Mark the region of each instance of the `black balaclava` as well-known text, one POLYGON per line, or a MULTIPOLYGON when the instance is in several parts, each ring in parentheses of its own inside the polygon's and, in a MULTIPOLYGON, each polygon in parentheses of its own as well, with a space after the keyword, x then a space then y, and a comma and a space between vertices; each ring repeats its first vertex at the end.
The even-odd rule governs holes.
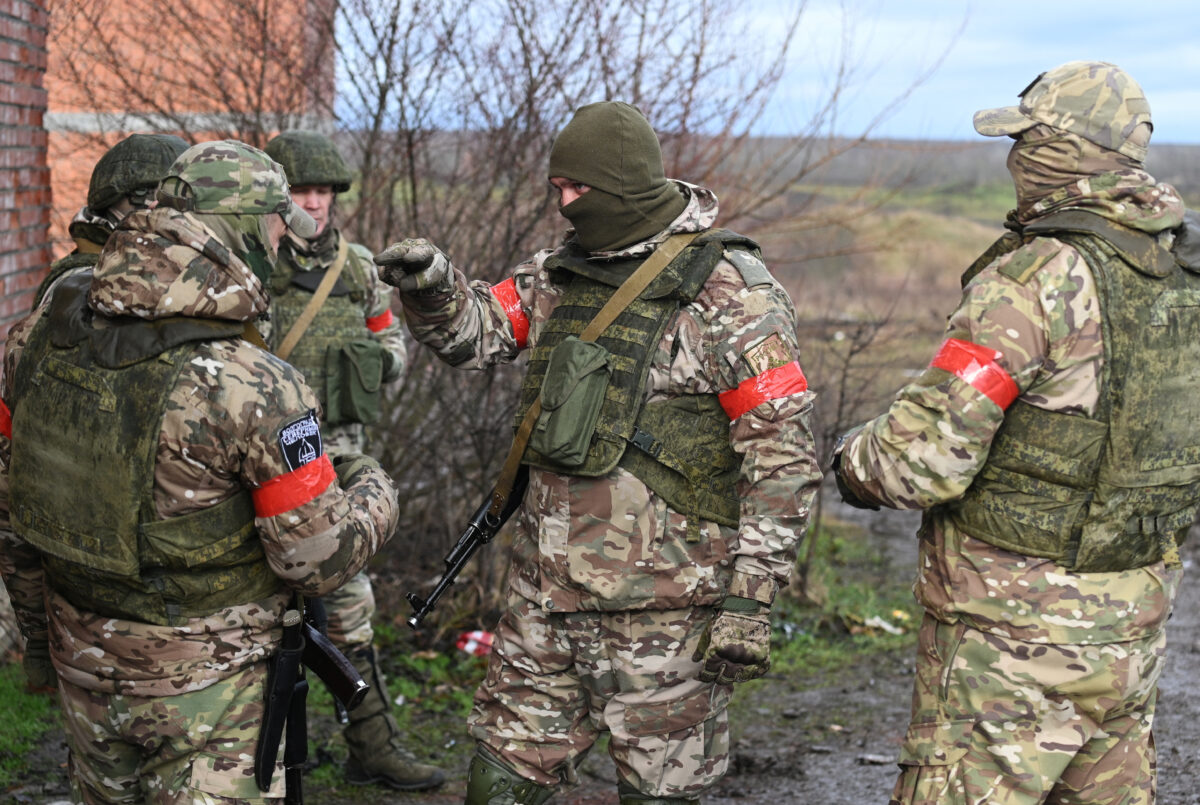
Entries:
POLYGON ((591 190, 559 210, 575 228, 578 242, 588 252, 615 251, 651 237, 665 229, 686 207, 687 201, 675 183, 665 178, 658 139, 645 116, 633 106, 622 102, 606 101, 580 107, 556 138, 550 154, 549 175, 588 185, 591 190))

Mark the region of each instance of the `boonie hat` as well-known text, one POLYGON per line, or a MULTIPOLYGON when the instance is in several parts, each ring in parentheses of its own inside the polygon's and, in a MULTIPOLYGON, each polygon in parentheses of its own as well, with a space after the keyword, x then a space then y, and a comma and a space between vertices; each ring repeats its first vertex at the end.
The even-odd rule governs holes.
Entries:
POLYGON ((1139 125, 1145 123, 1152 127, 1150 106, 1141 88, 1129 74, 1111 63, 1095 61, 1072 61, 1041 74, 1019 94, 1020 105, 977 111, 973 120, 975 130, 986 137, 1018 134, 1038 124, 1044 124, 1073 133, 1100 146, 1123 154, 1140 162, 1146 159, 1147 145, 1130 139, 1139 125))
POLYGON ((292 231, 304 239, 316 234, 316 224, 309 214, 293 203, 285 170, 261 150, 235 140, 223 140, 197 144, 179 156, 158 188, 157 197, 160 205, 179 210, 203 213, 261 215, 279 213, 292 231))

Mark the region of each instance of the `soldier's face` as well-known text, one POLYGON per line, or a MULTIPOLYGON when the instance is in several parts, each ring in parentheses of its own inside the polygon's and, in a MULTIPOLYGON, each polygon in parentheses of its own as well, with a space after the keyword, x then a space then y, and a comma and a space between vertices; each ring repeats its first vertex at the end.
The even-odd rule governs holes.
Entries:
POLYGON ((330 213, 334 197, 332 186, 328 185, 304 185, 291 187, 291 194, 294 202, 308 213, 314 220, 316 224, 316 237, 323 233, 330 220, 330 213))
POLYGON ((548 182, 558 190, 560 198, 559 207, 564 207, 588 192, 592 188, 585 184, 561 177, 551 177, 548 182))

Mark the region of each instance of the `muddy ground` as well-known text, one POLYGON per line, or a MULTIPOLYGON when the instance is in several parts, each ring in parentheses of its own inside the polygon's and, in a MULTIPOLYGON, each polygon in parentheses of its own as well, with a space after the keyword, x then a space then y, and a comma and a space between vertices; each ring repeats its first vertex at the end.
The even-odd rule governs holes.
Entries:
MULTIPOLYGON (((735 697, 732 725, 734 741, 730 773, 705 800, 706 805, 780 805, 784 804, 857 805, 886 802, 895 777, 894 759, 906 727, 912 671, 910 651, 881 653, 827 677, 815 679, 774 675, 735 697)), ((1200 805, 1200 589, 1194 580, 1200 558, 1200 535, 1195 534, 1185 552, 1190 572, 1171 623, 1168 666, 1161 685, 1156 737, 1159 750, 1159 805, 1200 805)), ((422 756, 447 768, 450 779, 440 791, 426 795, 398 794, 382 789, 329 784, 315 774, 307 787, 307 801, 313 805, 399 802, 462 803, 469 742, 459 725, 445 724, 446 740, 438 745, 412 747, 422 756)), ((869 539, 888 560, 889 572, 906 581, 913 573, 915 516, 892 512, 860 513, 836 512, 861 518, 869 539)), ((1 796, 20 803, 56 803, 66 798, 61 733, 51 733, 33 755, 34 768, 27 782, 1 796)), ((581 786, 555 800, 562 805, 615 805, 615 774, 604 752, 595 752, 581 766, 581 786)), ((333 728, 318 717, 315 732, 333 734, 333 728)))

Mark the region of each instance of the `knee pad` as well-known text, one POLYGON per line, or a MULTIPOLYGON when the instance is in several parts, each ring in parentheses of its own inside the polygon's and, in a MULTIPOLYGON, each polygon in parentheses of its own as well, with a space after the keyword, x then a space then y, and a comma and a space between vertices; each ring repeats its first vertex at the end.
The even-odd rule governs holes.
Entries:
POLYGON ((555 792, 555 787, 542 785, 522 777, 484 745, 480 743, 469 767, 465 805, 542 805, 551 799, 555 792))

